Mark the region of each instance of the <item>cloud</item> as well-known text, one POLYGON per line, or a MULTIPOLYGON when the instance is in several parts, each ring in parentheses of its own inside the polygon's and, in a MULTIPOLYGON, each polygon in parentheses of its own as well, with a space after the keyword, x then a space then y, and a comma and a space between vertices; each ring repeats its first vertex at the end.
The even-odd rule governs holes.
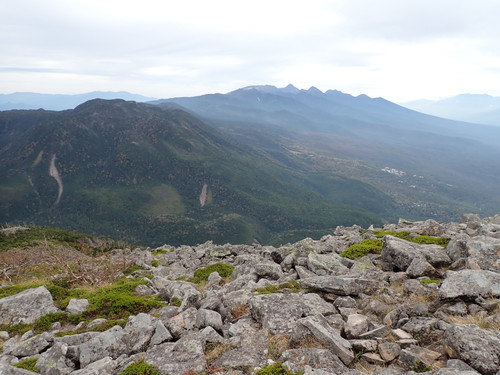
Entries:
POLYGON ((500 11, 500 2, 483 0, 449 1, 346 0, 322 1, 276 0, 272 1, 188 0, 176 2, 157 0, 128 1, 102 0, 19 0, 6 7, 0 27, 0 77, 5 91, 82 92, 94 84, 91 90, 127 90, 158 97, 199 94, 217 91, 228 91, 246 85, 266 83, 280 85, 291 83, 305 87, 313 85, 323 89, 338 89, 356 94, 362 93, 397 100, 413 99, 428 93, 441 96, 484 88, 492 94, 499 93, 499 74, 493 69, 500 64, 500 24, 496 19, 500 11))

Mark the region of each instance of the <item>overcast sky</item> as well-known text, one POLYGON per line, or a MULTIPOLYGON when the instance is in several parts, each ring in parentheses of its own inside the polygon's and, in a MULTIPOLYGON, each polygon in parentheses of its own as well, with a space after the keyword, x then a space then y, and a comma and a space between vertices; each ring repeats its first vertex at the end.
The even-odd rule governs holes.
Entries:
POLYGON ((421 98, 438 99, 462 93, 484 93, 500 97, 500 0, 284 0, 135 0, 0 0, 0 94, 24 91, 72 94, 93 91, 126 91, 162 98, 220 92, 224 93, 247 85, 270 84, 281 87, 291 83, 300 88, 315 86, 321 90, 336 89, 355 95, 365 94, 398 102, 421 98))

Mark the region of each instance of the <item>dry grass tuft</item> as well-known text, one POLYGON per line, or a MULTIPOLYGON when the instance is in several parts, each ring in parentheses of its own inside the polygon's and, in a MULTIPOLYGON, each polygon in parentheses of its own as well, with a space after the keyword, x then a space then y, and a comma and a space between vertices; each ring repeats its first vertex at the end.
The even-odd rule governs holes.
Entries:
POLYGON ((449 315, 445 318, 447 322, 460 325, 471 324, 477 325, 480 328, 485 329, 496 330, 500 330, 500 322, 492 320, 488 320, 488 317, 484 317, 476 315, 457 316, 449 315))
POLYGON ((328 349, 328 348, 325 344, 321 342, 315 337, 311 334, 300 339, 300 341, 292 341, 291 344, 291 348, 296 349, 309 348, 324 349, 328 349))
POLYGON ((250 313, 250 311, 249 307, 247 303, 245 303, 238 306, 231 311, 231 314, 233 319, 237 319, 250 313))
POLYGON ((230 345, 228 344, 214 343, 207 343, 206 349, 205 352, 205 358, 208 363, 212 362, 220 357, 221 355, 230 350, 234 348, 230 345))
POLYGON ((283 335, 269 335, 268 340, 268 354, 270 358, 276 361, 280 358, 283 352, 290 348, 291 337, 283 335))

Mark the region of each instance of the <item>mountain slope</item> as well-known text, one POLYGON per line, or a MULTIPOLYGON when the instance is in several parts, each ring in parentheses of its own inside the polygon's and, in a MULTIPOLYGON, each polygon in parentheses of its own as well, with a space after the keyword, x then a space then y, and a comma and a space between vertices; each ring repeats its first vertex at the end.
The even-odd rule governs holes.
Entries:
POLYGON ((120 99, 132 101, 142 102, 154 100, 153 98, 126 92, 107 92, 98 91, 81 94, 68 95, 58 94, 43 94, 27 92, 18 92, 10 94, 0 94, 0 110, 9 110, 16 109, 21 110, 32 109, 61 110, 72 109, 85 102, 97 98, 110 100, 111 99, 120 99))
POLYGON ((420 100, 402 103, 403 106, 425 113, 437 116, 463 121, 500 126, 500 97, 495 97, 483 94, 463 94, 436 101, 428 100, 420 100))
POLYGON ((429 217, 445 220, 458 218, 462 213, 470 211, 494 214, 500 207, 500 166, 497 162, 500 156, 500 128, 454 121, 418 113, 380 98, 373 99, 363 95, 357 97, 331 90, 323 93, 317 89, 300 90, 290 86, 281 89, 271 86, 252 86, 224 94, 215 94, 189 98, 175 98, 154 102, 160 105, 164 103, 176 103, 200 116, 207 122, 243 142, 272 152, 274 159, 289 163, 301 164, 303 169, 313 169, 325 174, 332 170, 348 178, 356 178, 388 193, 400 204, 402 214, 408 214, 415 219, 429 217), (385 167, 404 172, 404 178, 387 172, 385 167), (270 139, 274 139, 275 146, 269 147, 270 139))
MULTIPOLYGON (((0 209, 2 222, 26 221, 88 231, 97 234, 155 245, 165 243, 199 243, 210 239, 216 242, 269 242, 275 234, 286 240, 305 235, 323 234, 336 225, 381 223, 380 213, 391 208, 392 200, 380 191, 358 182, 359 188, 371 192, 372 209, 365 209, 348 194, 338 199, 331 199, 307 186, 312 180, 301 172, 280 165, 261 152, 235 142, 184 111, 119 100, 91 100, 72 110, 60 112, 30 111, 0 111, 0 131, 6 138, 0 151, 0 174, 4 177, 0 185, 0 209), (375 200, 386 203, 375 204, 375 200)), ((342 179, 337 185, 348 184, 348 179, 342 179)))

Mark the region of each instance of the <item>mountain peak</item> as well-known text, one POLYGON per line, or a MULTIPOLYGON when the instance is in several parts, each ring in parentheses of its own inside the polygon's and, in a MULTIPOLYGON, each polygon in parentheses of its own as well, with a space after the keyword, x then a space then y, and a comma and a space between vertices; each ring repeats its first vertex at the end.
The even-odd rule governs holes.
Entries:
POLYGON ((323 93, 323 92, 314 86, 311 86, 307 91, 309 92, 307 93, 314 94, 318 94, 322 95, 323 93))

